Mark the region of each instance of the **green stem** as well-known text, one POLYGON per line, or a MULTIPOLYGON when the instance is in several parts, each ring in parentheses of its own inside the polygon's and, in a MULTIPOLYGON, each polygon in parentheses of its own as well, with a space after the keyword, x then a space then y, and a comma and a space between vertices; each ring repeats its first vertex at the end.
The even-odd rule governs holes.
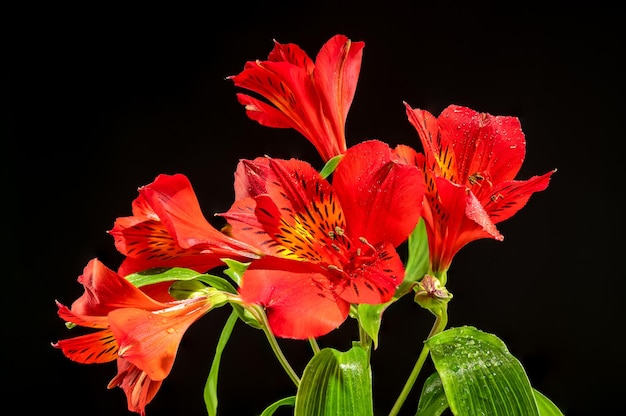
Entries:
MULTIPOLYGON (((430 353, 429 348, 424 344, 412 371, 394 405, 389 414, 389 416, 396 416, 399 412, 414 384, 417 379, 425 361, 430 353)), ((440 310, 440 315, 435 315, 436 318, 432 328, 427 338, 428 339, 442 331, 446 327, 448 319, 447 312, 447 307, 445 307, 440 310)))
POLYGON ((313 351, 314 355, 320 352, 320 348, 315 338, 309 338, 309 344, 310 344, 313 351))
POLYGON ((300 379, 289 363, 282 351, 280 347, 276 338, 270 329, 268 320, 266 315, 263 309, 259 307, 256 310, 258 319, 262 322, 262 327, 272 349, 278 360, 287 374, 291 379, 294 383, 297 388, 300 382, 300 379))

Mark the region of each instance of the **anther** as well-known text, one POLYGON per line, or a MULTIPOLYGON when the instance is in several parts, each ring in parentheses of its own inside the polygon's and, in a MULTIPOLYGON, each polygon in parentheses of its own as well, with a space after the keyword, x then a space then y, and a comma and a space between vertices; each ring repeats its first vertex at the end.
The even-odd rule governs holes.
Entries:
MULTIPOLYGON (((365 237, 359 237, 359 241, 363 244, 367 245, 371 250, 376 251, 375 247, 371 244, 369 243, 365 237)), ((360 255, 360 253, 357 254, 360 255)), ((360 249, 357 251, 358 252, 360 249)))
POLYGON ((333 270, 341 273, 345 273, 344 270, 343 270, 336 266, 331 264, 330 263, 327 267, 329 270, 333 270))

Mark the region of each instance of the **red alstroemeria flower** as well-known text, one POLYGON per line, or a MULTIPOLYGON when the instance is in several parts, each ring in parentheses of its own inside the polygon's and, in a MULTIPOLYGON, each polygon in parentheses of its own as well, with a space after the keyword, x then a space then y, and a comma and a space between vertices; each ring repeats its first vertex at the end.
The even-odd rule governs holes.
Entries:
POLYGON ((262 249, 265 256, 252 262, 244 274, 239 292, 245 302, 263 305, 266 309, 271 329, 278 337, 302 339, 324 335, 340 325, 346 319, 351 303, 383 303, 390 300, 404 276, 403 264, 395 248, 407 239, 420 218, 424 189, 423 175, 417 167, 402 163, 385 143, 373 140, 361 143, 348 150, 333 174, 332 184, 322 178, 312 166, 300 160, 280 160, 269 158, 241 161, 237 169, 235 186, 239 198, 227 213, 222 214, 229 222, 234 237, 262 249))
POLYGON ((245 94, 237 94, 239 102, 245 106, 247 116, 265 126, 280 128, 292 128, 298 131, 312 143, 325 161, 346 152, 345 126, 348 112, 351 105, 355 92, 361 65, 364 42, 353 42, 344 35, 335 35, 321 48, 314 63, 300 47, 294 44, 281 44, 276 42, 266 61, 251 61, 246 63, 242 72, 237 75, 228 77, 237 86, 255 92, 269 101, 272 105, 245 94))
MULTIPOLYGON (((171 370, 182 336, 188 327, 212 308, 211 302, 204 296, 177 302, 172 298, 167 302, 157 301, 94 258, 87 265, 78 280, 84 287, 84 294, 68 308, 57 301, 59 316, 67 322, 80 326, 99 330, 92 333, 58 341, 52 345, 60 349, 67 358, 80 363, 91 364, 118 360, 118 373, 109 384, 109 388, 120 386, 127 396, 128 409, 144 415, 146 406, 152 399, 171 370)), ((163 290, 163 285, 157 285, 159 290, 163 290)), ((159 296, 164 299, 165 294, 159 296)))
POLYGON ((229 237, 211 225, 202 214, 197 198, 187 177, 181 174, 169 175, 161 174, 150 184, 139 188, 139 197, 132 202, 133 216, 118 218, 109 233, 114 237, 116 249, 126 256, 117 272, 122 276, 156 267, 186 267, 202 273, 223 264, 221 258, 229 258, 246 262, 257 257, 253 248, 229 237))
POLYGON ((455 254, 467 243, 482 238, 504 239, 494 224, 510 218, 525 205, 533 193, 545 189, 554 170, 540 176, 534 176, 527 180, 515 180, 525 157, 526 143, 518 118, 507 116, 495 116, 454 105, 448 107, 436 118, 426 110, 414 109, 405 103, 409 121, 417 129, 425 154, 419 154, 407 147, 403 148, 404 158, 413 160, 424 172, 427 186, 423 215, 427 229, 432 273, 439 276, 447 271, 455 254))

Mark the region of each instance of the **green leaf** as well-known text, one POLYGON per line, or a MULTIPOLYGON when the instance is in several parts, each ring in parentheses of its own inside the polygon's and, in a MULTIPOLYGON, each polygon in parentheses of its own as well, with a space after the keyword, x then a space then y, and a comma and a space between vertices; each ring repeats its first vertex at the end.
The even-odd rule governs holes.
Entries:
POLYGON ((325 179, 335 170, 338 164, 343 157, 343 155, 337 155, 328 161, 320 172, 320 175, 325 179))
POLYGON ((381 324, 382 314, 391 302, 382 304, 359 304, 357 307, 357 315, 360 327, 368 334, 368 336, 372 339, 374 344, 374 348, 377 348, 378 342, 378 335, 381 324))
POLYGON ((237 314, 233 311, 230 315, 224 326, 220 335, 209 373, 204 389, 204 399, 207 411, 209 416, 216 416, 218 404, 217 392, 218 376, 222 353, 229 339, 235 324, 238 318, 237 314))
POLYGON ((549 399, 544 395, 538 391, 534 389, 534 394, 539 410, 540 416, 563 416, 563 414, 559 408, 549 399))
POLYGON ((438 373, 434 373, 428 377, 423 386, 418 405, 416 416, 440 416, 449 407, 443 385, 438 373))
POLYGON ((441 379, 451 411, 457 416, 489 415, 524 416, 538 416, 539 412, 533 391, 527 376, 520 362, 510 354, 504 343, 497 336, 480 331, 473 327, 465 326, 444 331, 432 337, 426 343, 437 371, 441 379))
MULTIPOLYGON (((210 275, 202 275, 197 279, 210 286, 225 292, 233 293, 237 293, 237 292, 230 282, 225 279, 218 276, 210 275)), ((251 326, 258 329, 262 327, 260 323, 245 309, 241 305, 234 303, 230 304, 237 313, 242 321, 251 326)), ((239 266, 235 266, 236 269, 239 266)))
POLYGON ((191 280, 196 278, 202 274, 190 269, 184 268, 157 268, 131 274, 125 277, 127 280, 137 287, 168 281, 178 281, 191 280))
POLYGON ((229 281, 221 277, 207 274, 199 275, 198 280, 214 288, 225 292, 232 293, 237 293, 236 289, 233 286, 229 281))
POLYGON ((349 415, 367 416, 373 414, 372 385, 371 372, 367 350, 355 344, 350 350, 343 352, 330 348, 323 349, 314 356, 305 368, 296 397, 294 416, 326 416, 349 415))
POLYGON ((224 273, 232 279, 237 285, 237 286, 241 286, 241 279, 243 274, 249 265, 251 263, 243 263, 235 260, 229 259, 221 259, 227 264, 228 268, 224 270, 224 273))
POLYGON ((408 257, 405 269, 405 278, 396 292, 396 297, 400 297, 408 292, 413 284, 421 279, 428 271, 430 264, 428 246, 428 241, 424 219, 420 220, 410 235, 408 241, 408 257))
POLYGON ((274 414, 274 413, 279 407, 284 406, 294 406, 295 402, 295 396, 291 396, 279 400, 269 406, 264 410, 260 416, 270 416, 274 414))

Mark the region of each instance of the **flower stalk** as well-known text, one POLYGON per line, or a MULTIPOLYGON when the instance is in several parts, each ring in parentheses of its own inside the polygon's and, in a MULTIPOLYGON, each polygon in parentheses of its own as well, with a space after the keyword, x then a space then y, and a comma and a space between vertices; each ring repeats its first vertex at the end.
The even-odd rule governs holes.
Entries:
MULTIPOLYGON (((410 374, 393 406, 388 415, 389 416, 396 416, 399 412, 415 383, 428 356, 430 351, 426 344, 423 344, 421 351, 415 364, 410 374)), ((427 339, 428 339, 443 331, 447 325, 448 319, 447 306, 445 306, 436 309, 435 320, 427 339)))

